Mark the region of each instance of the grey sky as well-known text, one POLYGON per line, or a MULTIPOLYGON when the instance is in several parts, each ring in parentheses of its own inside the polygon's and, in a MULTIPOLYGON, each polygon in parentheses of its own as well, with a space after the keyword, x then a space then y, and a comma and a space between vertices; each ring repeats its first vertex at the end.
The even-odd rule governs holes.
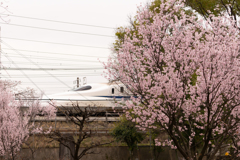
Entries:
POLYGON ((136 13, 137 7, 141 2, 146 4, 146 0, 49 0, 9 0, 2 2, 8 6, 10 12, 2 12, 2 13, 19 16, 30 17, 50 20, 68 22, 89 25, 111 27, 106 28, 77 25, 66 23, 59 23, 11 16, 5 17, 1 15, 5 21, 9 21, 10 26, 1 20, 2 54, 2 63, 6 70, 2 70, 2 78, 22 81, 22 87, 31 87, 42 90, 49 94, 65 91, 70 89, 75 84, 71 83, 78 77, 87 77, 88 83, 107 82, 101 75, 103 66, 99 63, 98 58, 102 61, 106 61, 108 56, 111 52, 109 48, 114 41, 114 28, 128 25, 128 17, 132 16, 136 13), (28 40, 41 41, 46 43, 9 39, 10 38, 23 39, 28 40), (14 69, 18 68, 30 68, 36 70, 9 70, 10 68, 14 69), (41 71, 41 68, 46 68, 46 71, 41 71), (59 70, 69 68, 74 70, 59 70), (22 27, 24 26, 30 26, 36 28, 22 27), (93 46, 91 47, 80 47, 82 46, 93 46), (52 43, 61 43, 61 45, 52 43), (58 70, 50 70, 52 69, 60 69, 58 70), (45 29, 38 29, 36 27, 45 29), (83 70, 76 70, 78 68, 83 70))

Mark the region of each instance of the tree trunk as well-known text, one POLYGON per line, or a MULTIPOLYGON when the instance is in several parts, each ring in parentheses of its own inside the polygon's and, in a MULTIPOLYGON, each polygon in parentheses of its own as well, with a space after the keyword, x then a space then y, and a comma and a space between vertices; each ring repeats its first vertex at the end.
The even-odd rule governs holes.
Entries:
POLYGON ((59 150, 59 160, 74 160, 74 159, 71 155, 71 151, 74 156, 75 151, 75 146, 73 142, 71 141, 75 141, 74 140, 73 136, 68 136, 68 141, 62 141, 64 142, 60 143, 59 150), (61 144, 63 143, 66 145, 61 144), (70 147, 70 151, 69 149, 70 147), (69 147, 66 147, 67 146, 69 147))

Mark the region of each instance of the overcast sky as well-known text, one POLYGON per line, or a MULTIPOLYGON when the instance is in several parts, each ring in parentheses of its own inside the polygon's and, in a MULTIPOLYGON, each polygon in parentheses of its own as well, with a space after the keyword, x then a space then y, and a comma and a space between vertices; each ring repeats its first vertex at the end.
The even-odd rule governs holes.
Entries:
POLYGON ((1 10, 1 15, 2 19, 0 23, 1 26, 2 52, 1 58, 4 69, 1 69, 2 79, 8 79, 17 80, 22 82, 22 87, 32 87, 38 90, 45 91, 46 94, 51 94, 69 90, 74 86, 73 81, 78 77, 80 78, 87 77, 87 83, 92 83, 107 82, 101 75, 103 70, 102 65, 98 59, 103 62, 107 60, 108 55, 112 52, 110 49, 114 39, 115 28, 129 25, 129 16, 134 16, 137 10, 137 6, 141 3, 146 3, 146 0, 37 0, 8 0, 3 2, 3 5, 8 6, 8 11, 1 10), (67 22, 69 23, 60 23, 55 21, 67 22), (11 16, 4 16, 8 14, 11 16), (42 70, 44 67, 46 70, 42 70))

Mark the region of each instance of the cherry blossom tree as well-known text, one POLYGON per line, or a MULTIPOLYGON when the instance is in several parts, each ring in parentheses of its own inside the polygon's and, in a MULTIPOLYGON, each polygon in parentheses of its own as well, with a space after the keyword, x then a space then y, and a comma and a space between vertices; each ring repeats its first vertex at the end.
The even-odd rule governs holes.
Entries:
MULTIPOLYGON (((168 145, 179 151, 186 160, 195 159, 193 160, 213 159, 222 147, 229 145, 234 149, 233 155, 238 157, 240 144, 240 123, 239 119, 240 105, 240 74, 239 51, 240 51, 239 30, 234 25, 236 24, 233 18, 226 15, 216 17, 212 15, 205 19, 187 15, 184 11, 184 4, 180 1, 168 0, 170 1, 162 1, 159 8, 159 13, 154 13, 144 6, 140 6, 139 12, 136 16, 137 26, 137 33, 133 33, 132 37, 126 36, 117 53, 117 57, 110 59, 105 66, 108 70, 107 77, 111 81, 117 80, 126 85, 133 95, 130 100, 124 103, 127 117, 133 121, 138 123, 138 127, 143 130, 149 129, 164 130, 169 136, 171 140, 161 141, 156 140, 157 144, 163 146, 168 145)), ((128 34, 131 30, 126 30, 126 35, 128 34)))
POLYGON ((27 126, 28 120, 27 122, 24 116, 22 120, 22 118, 20 115, 20 107, 19 102, 15 101, 14 97, 9 90, 10 89, 4 88, 4 87, 2 83, 0 85, 0 111, 0 123, 1 121, 0 130, 0 154, 6 156, 9 160, 10 156, 13 160, 15 156, 15 155, 20 148, 22 143, 28 138, 28 130, 26 126, 27 126))
POLYGON ((48 117, 54 116, 55 108, 51 106, 40 107, 40 103, 36 100, 30 102, 24 102, 21 100, 15 100, 15 95, 11 87, 13 83, 4 81, 0 81, 0 155, 4 157, 4 159, 10 159, 15 160, 17 154, 20 150, 24 142, 28 139, 29 135, 33 133, 37 133, 41 132, 46 133, 40 126, 36 126, 31 120, 39 113, 44 114, 48 117), (24 104, 28 104, 29 110, 25 111, 21 111, 21 106, 24 104))

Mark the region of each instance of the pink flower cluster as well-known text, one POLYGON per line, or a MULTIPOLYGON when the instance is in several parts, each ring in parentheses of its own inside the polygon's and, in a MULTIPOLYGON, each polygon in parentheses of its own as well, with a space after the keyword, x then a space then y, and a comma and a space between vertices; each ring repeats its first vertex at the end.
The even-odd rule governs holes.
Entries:
POLYGON ((14 159, 14 157, 21 148, 23 143, 26 141, 31 133, 38 133, 42 132, 43 134, 43 131, 41 127, 37 126, 32 122, 31 121, 36 115, 40 113, 39 110, 47 116, 55 116, 56 109, 54 107, 50 106, 42 108, 40 104, 37 100, 27 103, 23 103, 23 101, 21 100, 15 100, 15 97, 10 87, 5 85, 4 81, 0 81, 0 155, 5 157, 6 158, 14 159), (28 104, 30 106, 26 106, 24 107, 29 107, 29 111, 22 111, 20 107, 24 104, 28 104))
MULTIPOLYGON (((140 10, 136 17, 137 27, 137 32, 132 33, 130 29, 126 29, 126 35, 123 43, 117 54, 117 58, 110 58, 108 62, 105 66, 108 70, 108 77, 111 81, 116 79, 128 86, 133 96, 130 101, 125 103, 125 107, 131 109, 125 114, 131 119, 136 122, 140 129, 152 128, 166 131, 169 135, 171 139, 171 144, 179 150, 184 157, 191 157, 208 155, 214 156, 221 145, 229 142, 232 136, 239 140, 239 131, 240 122, 238 119, 240 111, 240 62, 239 58, 240 44, 239 30, 234 26, 235 24, 231 17, 225 16, 216 17, 212 14, 207 20, 186 15, 183 8, 183 3, 178 1, 171 0, 169 1, 163 1, 159 8, 159 13, 153 12, 145 7, 138 9, 140 10), (200 154, 195 152, 194 147, 198 144, 200 154), (207 151, 211 147, 217 150, 211 149, 211 153, 207 151), (202 143, 197 142, 201 139, 202 143)), ((162 146, 165 143, 157 143, 162 146)))

